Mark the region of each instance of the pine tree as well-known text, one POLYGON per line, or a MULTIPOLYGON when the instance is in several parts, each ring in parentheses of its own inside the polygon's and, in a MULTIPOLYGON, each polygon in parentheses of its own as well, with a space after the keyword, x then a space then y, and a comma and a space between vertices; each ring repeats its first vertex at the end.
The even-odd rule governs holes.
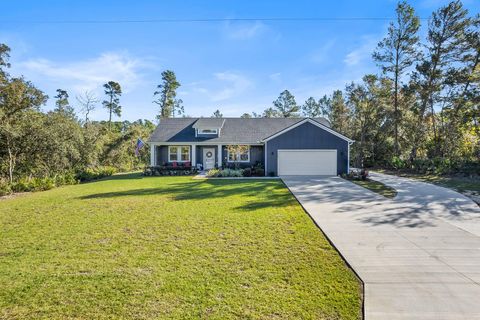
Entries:
POLYGON ((288 90, 284 90, 274 102, 273 100, 274 110, 277 112, 273 114, 275 114, 279 117, 286 117, 284 118, 293 117, 299 117, 299 109, 300 109, 295 100, 295 98, 288 90))
POLYGON ((108 100, 104 100, 102 104, 105 108, 109 110, 109 118, 108 122, 109 124, 109 128, 111 127, 112 115, 113 114, 119 117, 121 116, 121 110, 122 108, 119 103, 119 98, 122 93, 121 87, 119 83, 112 81, 107 82, 109 83, 104 84, 104 92, 108 100))
POLYGON ((413 8, 405 0, 397 4, 396 13, 397 18, 395 22, 391 22, 389 27, 387 36, 379 43, 376 50, 373 55, 373 58, 382 69, 383 73, 389 77, 394 82, 393 91, 393 102, 394 110, 393 114, 394 134, 394 152, 397 157, 400 151, 399 146, 398 127, 401 116, 399 105, 399 91, 401 84, 401 78, 407 68, 411 67, 419 56, 418 45, 419 39, 417 33, 420 25, 418 16, 416 16, 413 8))
POLYGON ((160 110, 159 114, 155 117, 158 119, 171 117, 175 117, 175 114, 180 115, 184 113, 184 108, 182 104, 183 100, 177 100, 176 97, 177 94, 176 91, 181 85, 177 80, 174 72, 170 70, 166 70, 162 72, 162 83, 157 86, 157 91, 154 92, 154 96, 158 96, 158 100, 152 101, 156 104, 160 106, 160 110))

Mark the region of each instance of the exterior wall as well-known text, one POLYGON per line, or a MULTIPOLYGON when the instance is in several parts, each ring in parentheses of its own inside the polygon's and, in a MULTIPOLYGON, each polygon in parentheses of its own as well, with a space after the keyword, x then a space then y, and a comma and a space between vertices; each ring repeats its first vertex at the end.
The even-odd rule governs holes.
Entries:
POLYGON ((290 130, 279 136, 267 141, 266 146, 267 160, 266 175, 270 174, 277 175, 277 158, 279 149, 337 149, 337 174, 347 173, 348 167, 348 142, 327 131, 308 122, 307 122, 299 126, 290 130))
MULTIPOLYGON (((259 145, 261 146, 254 145, 256 146, 250 146, 250 161, 248 162, 238 162, 239 167, 242 168, 250 167, 254 166, 258 163, 260 163, 263 167, 264 165, 264 146, 259 145)), ((235 162, 228 162, 228 154, 226 146, 223 146, 222 151, 222 166, 227 166, 227 167, 231 166, 235 166, 235 162)))
MULTIPOLYGON (((156 146, 155 153, 156 161, 156 165, 159 166, 164 165, 165 163, 169 164, 168 153, 168 147, 170 146, 163 145, 159 145, 161 146, 156 146)), ((190 159, 192 159, 192 146, 190 149, 190 159)), ((184 146, 187 144, 180 144, 177 146, 184 146)), ((197 160, 198 158, 198 152, 197 154, 197 160)))
MULTIPOLYGON (((250 146, 250 162, 239 162, 239 167, 244 168, 253 166, 259 163, 264 167, 264 146, 250 146)), ((161 145, 159 146, 155 146, 155 153, 156 165, 164 165, 165 163, 169 164, 168 155, 168 145, 161 145)), ((192 163, 192 165, 203 164, 203 148, 211 148, 215 150, 215 163, 218 164, 218 145, 196 145, 196 163, 192 163)), ((222 150, 222 166, 234 166, 234 162, 227 162, 227 152, 226 147, 227 146, 223 145, 222 150)), ((191 146, 190 153, 190 157, 192 160, 192 150, 193 146, 191 146)), ((178 144, 178 146, 185 145, 187 144, 178 144)))

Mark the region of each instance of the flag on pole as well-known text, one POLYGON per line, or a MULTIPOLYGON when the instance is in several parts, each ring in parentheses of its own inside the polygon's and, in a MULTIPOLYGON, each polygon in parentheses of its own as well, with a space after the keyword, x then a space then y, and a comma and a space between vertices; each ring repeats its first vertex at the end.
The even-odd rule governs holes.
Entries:
POLYGON ((137 141, 135 149, 135 155, 138 156, 140 155, 140 151, 145 144, 139 137, 137 140, 137 141))

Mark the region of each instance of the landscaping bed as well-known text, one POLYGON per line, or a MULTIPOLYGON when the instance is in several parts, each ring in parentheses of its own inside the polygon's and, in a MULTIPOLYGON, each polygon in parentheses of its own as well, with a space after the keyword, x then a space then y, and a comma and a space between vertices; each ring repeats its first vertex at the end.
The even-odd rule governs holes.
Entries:
POLYGON ((181 166, 183 165, 175 166, 170 166, 164 165, 166 166, 158 166, 148 167, 145 169, 143 174, 146 176, 179 176, 194 175, 198 173, 198 172, 197 168, 190 166, 181 166))
POLYGON ((369 173, 368 170, 363 170, 355 169, 350 171, 349 175, 343 175, 342 177, 352 182, 369 190, 379 194, 387 198, 393 198, 397 195, 397 191, 393 188, 382 183, 378 181, 368 178, 369 173))

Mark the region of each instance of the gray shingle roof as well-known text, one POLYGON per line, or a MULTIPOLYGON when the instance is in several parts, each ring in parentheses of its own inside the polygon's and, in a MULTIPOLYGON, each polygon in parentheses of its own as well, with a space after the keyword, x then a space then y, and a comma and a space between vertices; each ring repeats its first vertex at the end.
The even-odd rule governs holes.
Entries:
MULTIPOLYGON (((148 140, 150 142, 201 142, 224 143, 258 143, 262 140, 306 118, 223 118, 219 119, 209 118, 163 118, 148 140), (205 120, 220 120, 224 121, 220 136, 208 137, 195 137, 195 130, 196 122, 205 120)), ((330 123, 324 118, 315 118, 314 120, 325 126, 330 127, 330 123)))
POLYGON ((193 128, 220 128, 222 127, 225 120, 224 118, 200 118, 194 123, 193 128))

